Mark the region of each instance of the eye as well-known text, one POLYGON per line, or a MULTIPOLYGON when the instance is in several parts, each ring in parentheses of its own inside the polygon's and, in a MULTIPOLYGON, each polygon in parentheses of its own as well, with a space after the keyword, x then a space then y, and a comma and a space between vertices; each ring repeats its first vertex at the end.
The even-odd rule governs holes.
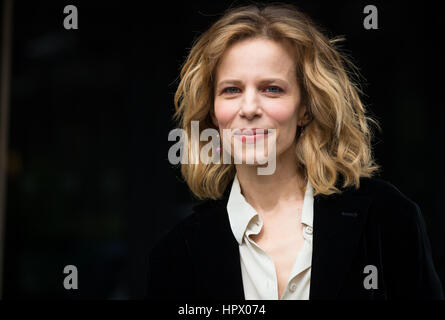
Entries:
POLYGON ((266 88, 266 91, 270 93, 280 93, 284 91, 280 88, 281 87, 276 86, 270 86, 266 88))
POLYGON ((238 88, 234 87, 226 87, 228 88, 224 88, 222 91, 222 93, 226 93, 231 94, 239 93, 241 91, 238 88))

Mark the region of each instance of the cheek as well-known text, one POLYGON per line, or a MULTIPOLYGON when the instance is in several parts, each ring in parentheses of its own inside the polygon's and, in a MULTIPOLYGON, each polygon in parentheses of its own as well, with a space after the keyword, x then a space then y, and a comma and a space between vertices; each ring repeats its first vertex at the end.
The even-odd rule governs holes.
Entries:
POLYGON ((296 126, 297 120, 297 114, 295 104, 284 101, 283 100, 280 104, 277 100, 277 103, 272 103, 267 106, 267 113, 268 117, 274 120, 278 126, 283 127, 287 127, 296 126))
POLYGON ((233 102, 226 100, 221 100, 215 99, 214 104, 215 115, 219 123, 222 127, 224 127, 229 124, 231 120, 233 120, 236 115, 236 109, 233 102))

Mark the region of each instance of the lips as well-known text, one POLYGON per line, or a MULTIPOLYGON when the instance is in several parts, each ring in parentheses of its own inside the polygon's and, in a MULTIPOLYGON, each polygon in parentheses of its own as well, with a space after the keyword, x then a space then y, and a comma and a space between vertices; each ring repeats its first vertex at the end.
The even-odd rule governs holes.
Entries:
POLYGON ((241 140, 243 143, 252 144, 253 144, 262 139, 263 139, 268 136, 268 129, 260 128, 244 128, 242 129, 237 129, 233 131, 234 138, 241 140))

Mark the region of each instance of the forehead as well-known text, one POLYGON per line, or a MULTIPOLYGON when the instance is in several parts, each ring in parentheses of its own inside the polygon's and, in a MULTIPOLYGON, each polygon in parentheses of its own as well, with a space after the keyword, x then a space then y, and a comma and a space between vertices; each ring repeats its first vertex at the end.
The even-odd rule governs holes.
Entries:
POLYGON ((220 80, 225 77, 245 78, 246 77, 279 76, 289 78, 293 78, 295 74, 295 57, 293 49, 289 44, 265 38, 255 38, 239 41, 232 45, 225 51, 220 60, 216 70, 216 79, 220 80))

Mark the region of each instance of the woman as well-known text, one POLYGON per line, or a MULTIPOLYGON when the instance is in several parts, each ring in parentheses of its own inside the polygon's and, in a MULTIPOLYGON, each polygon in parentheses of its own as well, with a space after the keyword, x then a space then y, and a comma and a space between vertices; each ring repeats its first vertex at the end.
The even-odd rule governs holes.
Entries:
MULTIPOLYGON (((175 96, 176 114, 191 146, 191 121, 199 121, 199 131, 217 128, 223 143, 220 158, 226 153, 242 162, 182 164, 181 171, 193 194, 204 201, 194 207, 194 212, 171 231, 153 249, 149 257, 148 298, 217 299, 372 299, 413 298, 442 299, 443 291, 432 261, 430 246, 419 207, 388 182, 374 177, 379 169, 372 156, 370 124, 377 122, 367 115, 355 84, 346 70, 354 67, 335 47, 336 40, 328 40, 308 17, 289 5, 268 5, 262 7, 248 6, 230 10, 195 42, 181 72, 181 80, 175 96), (259 170, 271 154, 274 162, 274 172, 259 174, 259 170), (267 144, 263 153, 254 152, 267 144)), ((199 148, 188 147, 188 160, 199 157, 203 144, 198 142, 199 148)))

